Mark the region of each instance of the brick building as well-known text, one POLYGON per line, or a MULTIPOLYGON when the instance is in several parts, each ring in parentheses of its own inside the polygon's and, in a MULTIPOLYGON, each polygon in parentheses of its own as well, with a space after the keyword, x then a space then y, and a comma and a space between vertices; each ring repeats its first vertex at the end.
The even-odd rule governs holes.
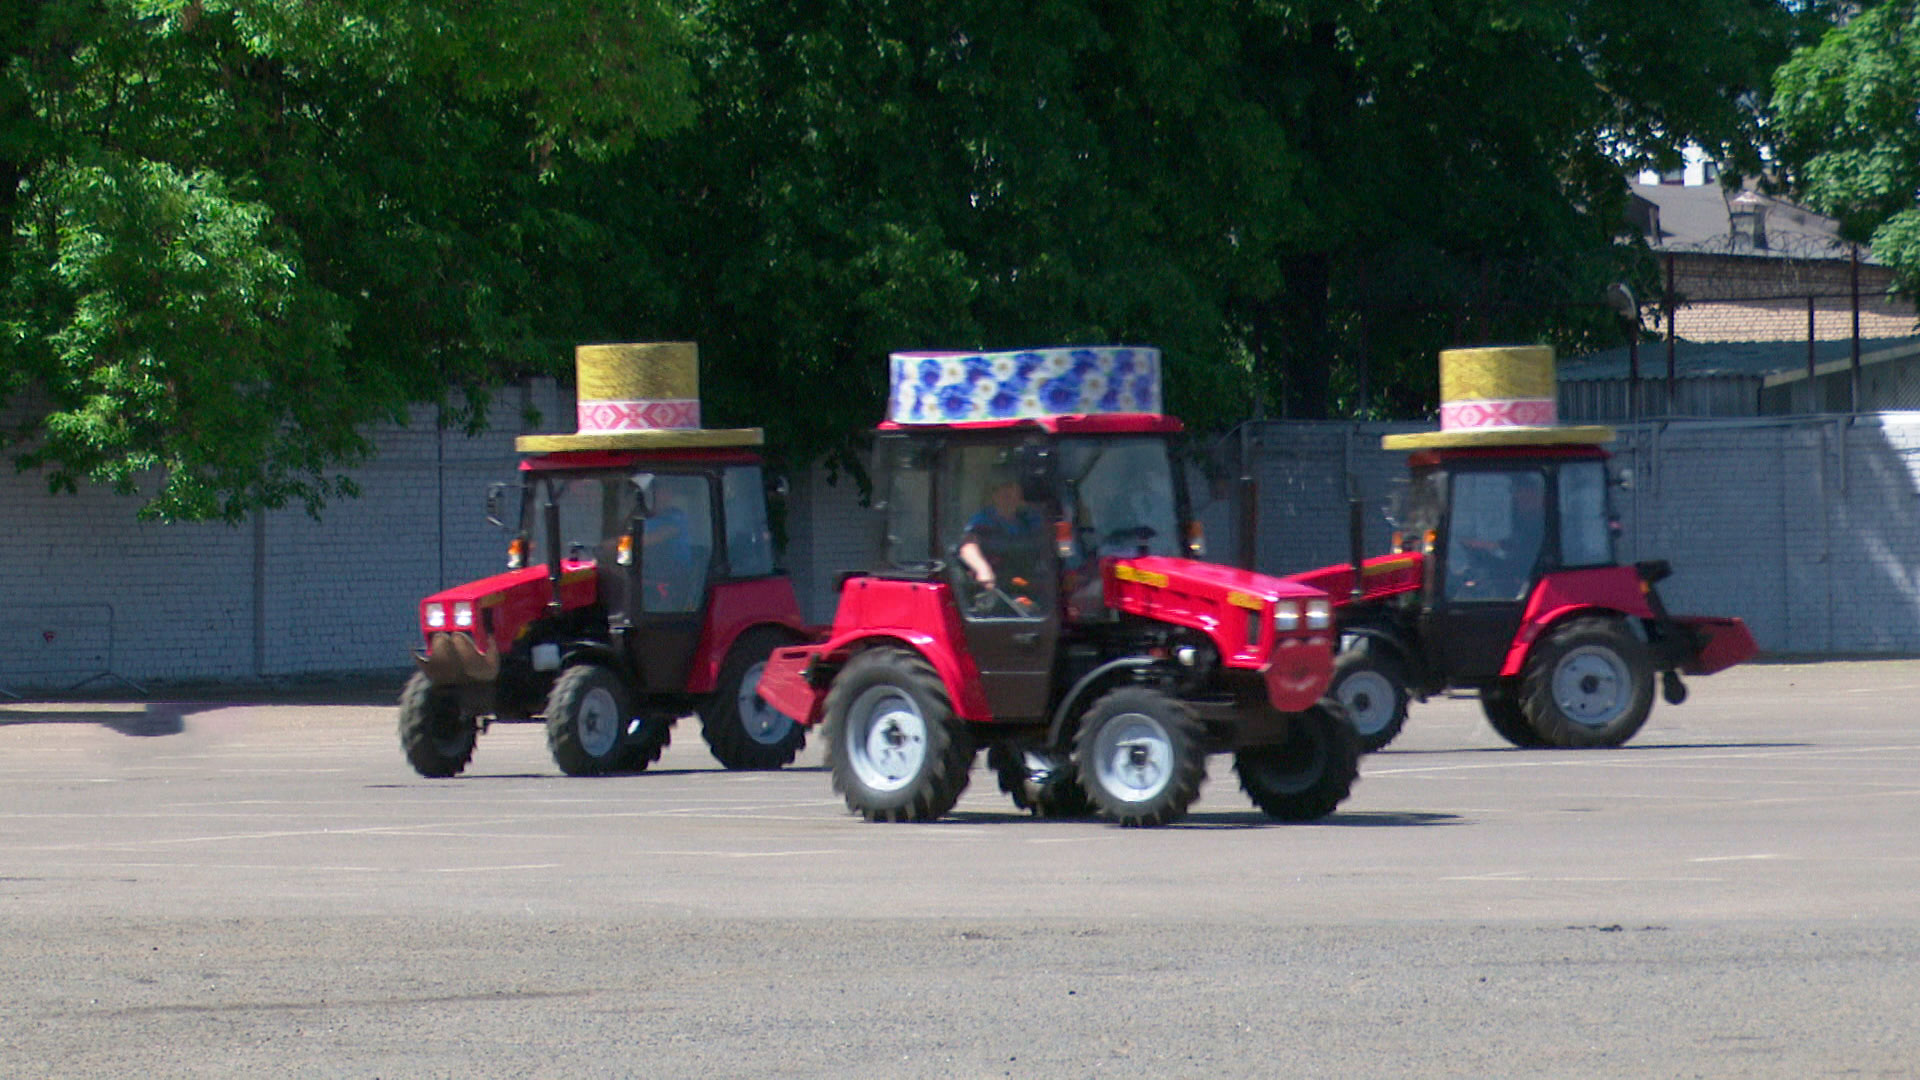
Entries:
POLYGON ((1836 221, 1751 188, 1731 191, 1708 178, 1704 183, 1633 183, 1629 220, 1659 259, 1663 278, 1660 295, 1640 298, 1642 337, 1637 349, 1621 348, 1569 359, 1560 367, 1562 416, 1573 421, 1617 421, 1648 416, 1725 417, 1920 408, 1920 348, 1913 300, 1892 292, 1893 275, 1866 250, 1842 240, 1836 221), (1635 351, 1640 382, 1633 380, 1635 351))

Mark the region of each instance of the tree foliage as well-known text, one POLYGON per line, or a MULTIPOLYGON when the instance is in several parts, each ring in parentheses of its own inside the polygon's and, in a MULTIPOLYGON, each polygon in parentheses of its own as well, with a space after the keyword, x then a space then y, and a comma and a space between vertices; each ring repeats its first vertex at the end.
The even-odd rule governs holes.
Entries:
POLYGON ((1920 5, 1910 1, 1879 4, 1829 31, 1819 43, 1800 50, 1776 75, 1773 102, 1779 122, 1781 148, 1792 184, 1813 207, 1840 219, 1849 239, 1870 242, 1875 257, 1893 269, 1904 292, 1920 294, 1920 5))
POLYGON ((1626 170, 1672 162, 1689 141, 1755 161, 1755 94, 1813 17, 1770 0, 1252 0, 703 0, 684 18, 644 0, 53 0, 0 18, 0 217, 15 237, 0 285, 0 394, 41 403, 19 451, 67 484, 87 477, 146 494, 160 515, 237 517, 251 507, 338 495, 369 421, 529 371, 564 373, 575 341, 695 338, 702 346, 706 413, 714 423, 762 425, 790 460, 851 453, 880 411, 885 354, 893 349, 1136 342, 1166 350, 1171 408, 1202 428, 1252 415, 1353 415, 1365 360, 1375 412, 1431 407, 1436 347, 1494 339, 1578 342, 1620 332, 1600 303, 1605 284, 1636 272, 1636 252, 1618 242, 1626 170))
POLYGON ((543 259, 566 260, 571 217, 551 199, 541 176, 559 156, 616 153, 685 121, 690 104, 679 20, 647 0, 551 5, 492 0, 47 0, 0 16, 0 224, 12 238, 0 284, 0 397, 26 400, 33 420, 7 437, 23 465, 47 467, 56 487, 88 479, 145 496, 152 516, 237 519, 251 508, 301 500, 311 509, 353 487, 339 469, 365 457, 367 424, 464 387, 477 397, 579 318, 542 297, 537 274, 543 259))

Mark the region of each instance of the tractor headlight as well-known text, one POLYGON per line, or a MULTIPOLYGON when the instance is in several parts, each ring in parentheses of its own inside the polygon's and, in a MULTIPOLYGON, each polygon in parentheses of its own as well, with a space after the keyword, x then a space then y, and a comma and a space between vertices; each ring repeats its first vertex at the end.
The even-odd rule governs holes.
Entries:
POLYGON ((1325 599, 1315 599, 1307 601, 1305 618, 1306 626, 1309 630, 1324 630, 1330 628, 1332 624, 1332 616, 1330 600, 1325 599))
POLYGON ((460 601, 453 604, 452 617, 454 627, 460 629, 471 629, 474 624, 474 604, 470 601, 460 601))
POLYGON ((1298 630, 1301 623, 1301 609, 1296 601, 1282 600, 1276 603, 1274 610, 1274 626, 1278 633, 1290 633, 1298 630))
POLYGON ((445 607, 438 603, 429 603, 424 606, 424 620, 427 627, 431 629, 444 629, 447 624, 447 615, 445 607))

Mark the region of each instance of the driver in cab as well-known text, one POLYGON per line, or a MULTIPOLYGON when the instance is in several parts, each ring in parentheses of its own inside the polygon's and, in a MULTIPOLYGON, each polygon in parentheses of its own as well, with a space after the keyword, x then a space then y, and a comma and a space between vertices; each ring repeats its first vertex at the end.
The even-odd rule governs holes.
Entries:
POLYGON ((1009 477, 996 480, 990 492, 988 505, 968 520, 958 551, 958 556, 976 583, 984 590, 999 588, 1003 581, 1020 588, 1033 573, 1032 564, 1046 542, 1045 523, 1040 515, 1024 501, 1019 483, 1009 477))

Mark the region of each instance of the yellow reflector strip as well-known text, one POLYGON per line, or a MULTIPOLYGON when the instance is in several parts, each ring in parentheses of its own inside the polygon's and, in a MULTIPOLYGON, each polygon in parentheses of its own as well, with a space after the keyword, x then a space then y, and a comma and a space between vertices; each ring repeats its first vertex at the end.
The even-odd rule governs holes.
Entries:
POLYGON ((1237 591, 1230 591, 1226 598, 1229 604, 1256 611, 1264 610, 1265 602, 1259 597, 1237 591))
POLYGON ((1412 557, 1405 557, 1381 562, 1363 567, 1363 576, 1372 576, 1389 573, 1405 569, 1413 565, 1415 561, 1412 557))
POLYGON ((1166 575, 1139 569, 1128 564, 1120 564, 1115 567, 1115 575, 1119 580, 1133 582, 1162 589, 1170 583, 1166 575))

